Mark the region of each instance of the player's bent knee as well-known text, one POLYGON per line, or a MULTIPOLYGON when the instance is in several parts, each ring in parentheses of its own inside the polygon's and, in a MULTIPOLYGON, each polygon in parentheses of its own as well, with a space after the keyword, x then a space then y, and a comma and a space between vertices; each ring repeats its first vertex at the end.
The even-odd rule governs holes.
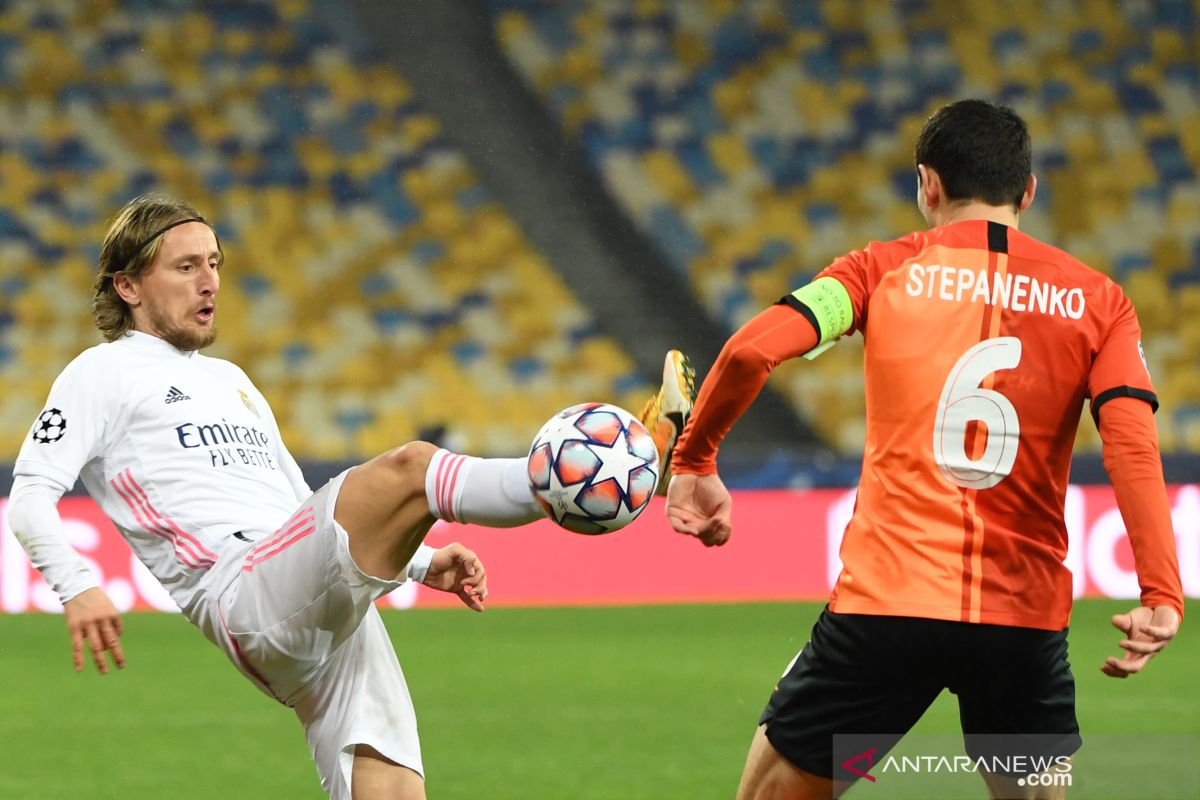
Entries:
POLYGON ((398 507, 418 499, 423 504, 425 495, 425 477, 432 459, 438 448, 433 444, 422 441, 414 441, 383 453, 357 469, 370 475, 370 491, 377 492, 392 504, 398 507))
POLYGON ((414 530, 422 534, 432 522, 425 493, 425 475, 437 448, 428 442, 416 441, 386 452, 353 469, 347 474, 340 491, 335 509, 335 517, 351 535, 352 551, 360 550, 366 541, 376 541, 386 548, 414 530))
POLYGON ((426 473, 433 457, 439 448, 426 441, 413 441, 384 453, 375 460, 393 476, 401 492, 423 493, 426 473))

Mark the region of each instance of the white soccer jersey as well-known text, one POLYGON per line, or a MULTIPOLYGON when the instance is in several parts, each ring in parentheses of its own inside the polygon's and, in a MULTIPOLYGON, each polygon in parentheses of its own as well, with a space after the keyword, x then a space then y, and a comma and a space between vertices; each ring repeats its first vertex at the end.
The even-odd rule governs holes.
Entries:
POLYGON ((78 477, 143 562, 189 618, 211 637, 213 621, 195 606, 212 581, 210 573, 224 550, 245 548, 245 541, 276 531, 311 493, 294 459, 284 447, 270 407, 242 370, 229 362, 179 350, 157 337, 134 331, 112 343, 98 345, 80 354, 59 376, 17 459, 14 474, 48 478, 70 488, 78 477))

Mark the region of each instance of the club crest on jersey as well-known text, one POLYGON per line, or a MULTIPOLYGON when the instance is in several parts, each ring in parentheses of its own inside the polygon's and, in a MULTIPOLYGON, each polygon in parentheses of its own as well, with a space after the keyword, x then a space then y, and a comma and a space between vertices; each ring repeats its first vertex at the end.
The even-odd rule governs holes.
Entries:
POLYGON ((172 385, 166 393, 165 404, 169 404, 192 399, 178 388, 172 385))
POLYGON ((260 417, 259 413, 247 394, 244 390, 239 389, 238 392, 243 403, 249 411, 257 417, 260 417))
POLYGON ((61 410, 56 408, 47 408, 39 416, 35 424, 31 435, 34 442, 41 444, 49 444, 57 442, 65 436, 66 421, 65 416, 61 410))

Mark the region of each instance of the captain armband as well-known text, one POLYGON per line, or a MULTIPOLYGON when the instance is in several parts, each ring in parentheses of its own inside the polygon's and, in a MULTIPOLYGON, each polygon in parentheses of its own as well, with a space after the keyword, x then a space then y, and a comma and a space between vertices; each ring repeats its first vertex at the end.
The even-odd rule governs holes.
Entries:
POLYGON ((784 301, 795 308, 801 306, 798 310, 811 312, 804 315, 816 324, 819 340, 817 346, 803 355, 805 359, 812 360, 833 346, 840 337, 852 328, 853 322, 853 306, 850 296, 841 282, 825 275, 785 296, 784 301))

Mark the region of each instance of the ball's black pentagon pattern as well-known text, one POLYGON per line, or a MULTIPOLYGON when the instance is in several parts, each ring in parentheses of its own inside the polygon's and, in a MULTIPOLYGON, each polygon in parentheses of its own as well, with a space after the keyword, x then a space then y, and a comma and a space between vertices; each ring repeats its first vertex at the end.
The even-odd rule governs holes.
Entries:
POLYGON ((61 410, 56 408, 47 408, 39 416, 32 432, 32 439, 38 444, 49 444, 61 440, 65 434, 67 424, 65 416, 61 410))

